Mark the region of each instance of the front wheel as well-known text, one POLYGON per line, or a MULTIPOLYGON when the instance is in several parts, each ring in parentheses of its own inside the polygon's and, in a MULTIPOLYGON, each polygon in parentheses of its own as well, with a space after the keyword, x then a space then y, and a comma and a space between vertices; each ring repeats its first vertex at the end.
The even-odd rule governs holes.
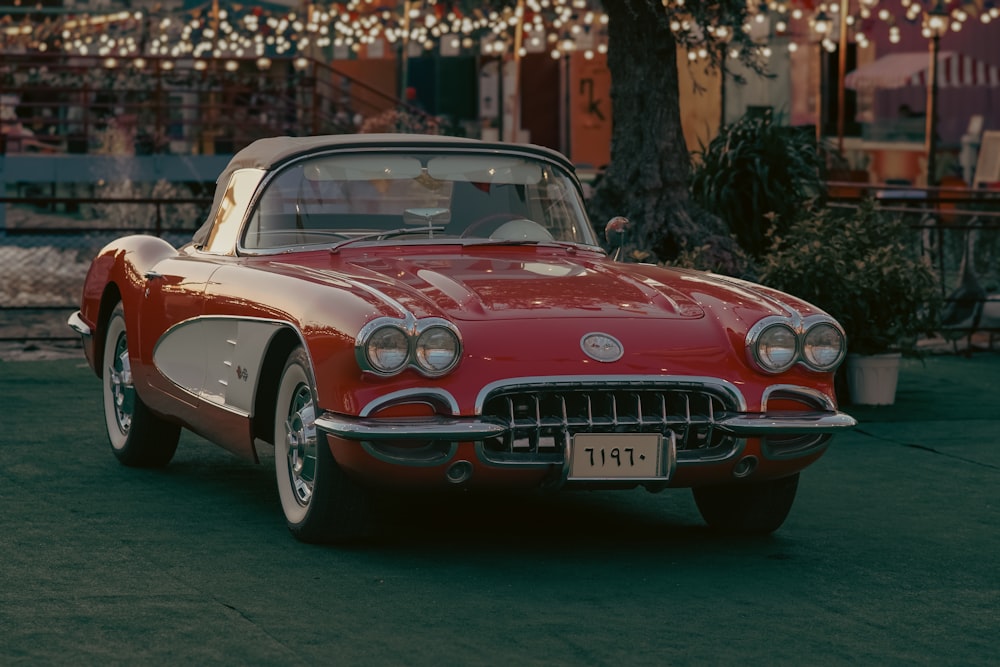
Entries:
POLYGON ((778 529, 785 520, 795 499, 799 478, 799 472, 791 476, 762 482, 734 484, 696 488, 692 490, 698 509, 709 526, 727 532, 752 535, 767 535, 778 529))
POLYGON ((364 536, 368 530, 369 509, 367 492, 345 474, 336 463, 322 434, 317 432, 315 422, 317 409, 309 359, 299 347, 288 358, 279 383, 275 415, 275 463, 277 484, 281 503, 289 529, 298 540, 310 543, 342 542, 364 536))
POLYGON ((103 357, 103 402, 107 433, 114 454, 122 464, 135 467, 163 467, 172 459, 179 441, 180 427, 153 414, 138 395, 133 384, 123 306, 119 303, 113 310, 107 326, 103 357))

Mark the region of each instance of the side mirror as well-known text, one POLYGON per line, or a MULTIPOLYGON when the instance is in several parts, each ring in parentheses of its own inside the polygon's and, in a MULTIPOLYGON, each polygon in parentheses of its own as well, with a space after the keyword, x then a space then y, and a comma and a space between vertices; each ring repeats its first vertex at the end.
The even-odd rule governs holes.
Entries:
POLYGON ((625 239, 626 233, 630 223, 628 219, 622 216, 615 216, 608 221, 605 228, 605 237, 608 244, 613 250, 612 255, 612 259, 616 261, 620 261, 624 252, 625 239))

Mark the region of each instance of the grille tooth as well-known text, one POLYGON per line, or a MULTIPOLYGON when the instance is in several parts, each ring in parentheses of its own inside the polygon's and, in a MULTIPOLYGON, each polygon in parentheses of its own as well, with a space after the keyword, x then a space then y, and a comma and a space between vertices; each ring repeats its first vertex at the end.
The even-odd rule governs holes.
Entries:
POLYGON ((501 455, 559 455, 573 434, 583 432, 615 432, 674 433, 679 451, 694 451, 710 456, 727 452, 736 447, 737 439, 715 429, 717 419, 730 409, 725 397, 708 389, 687 386, 665 388, 661 385, 642 387, 579 387, 524 386, 500 388, 485 399, 482 415, 506 426, 511 432, 483 443, 486 450, 501 455))
POLYGON ((683 396, 684 406, 684 419, 687 425, 684 435, 684 448, 696 447, 698 443, 692 443, 694 431, 690 426, 692 422, 690 406, 690 398, 686 395, 683 396))

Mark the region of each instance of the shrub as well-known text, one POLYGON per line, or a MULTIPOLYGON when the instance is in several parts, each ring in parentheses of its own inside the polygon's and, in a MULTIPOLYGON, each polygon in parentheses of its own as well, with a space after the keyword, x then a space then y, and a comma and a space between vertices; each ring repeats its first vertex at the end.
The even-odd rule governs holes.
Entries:
POLYGON ((861 354, 873 354, 906 348, 920 334, 930 332, 934 326, 938 298, 936 275, 929 261, 914 250, 913 233, 901 218, 880 212, 869 197, 857 208, 825 208, 792 224, 785 236, 775 238, 774 250, 762 260, 761 282, 804 299, 823 309, 841 323, 847 334, 849 351, 861 354))
POLYGON ((774 125, 771 113, 745 117, 724 128, 708 145, 693 153, 691 198, 708 211, 723 219, 744 249, 755 258, 767 252, 770 230, 784 231, 783 226, 793 219, 805 202, 825 193, 824 158, 817 152, 814 137, 803 129, 774 125))

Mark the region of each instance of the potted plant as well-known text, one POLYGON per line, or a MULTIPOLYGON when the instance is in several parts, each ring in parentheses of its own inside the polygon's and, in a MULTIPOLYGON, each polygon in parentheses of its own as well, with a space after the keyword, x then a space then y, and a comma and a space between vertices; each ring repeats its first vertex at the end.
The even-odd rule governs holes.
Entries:
POLYGON ((826 192, 822 152, 817 150, 814 136, 800 128, 781 124, 769 110, 760 114, 747 114, 737 121, 724 127, 708 145, 692 153, 691 198, 702 208, 726 221, 741 247, 754 258, 759 258, 768 250, 768 236, 776 230, 780 234, 805 202, 826 192))
POLYGON ((928 258, 921 256, 914 243, 916 236, 902 218, 879 210, 872 198, 866 198, 856 207, 827 207, 793 222, 781 238, 774 237, 773 249, 762 261, 761 282, 796 295, 822 308, 842 324, 848 339, 847 383, 851 402, 858 404, 890 404, 894 402, 900 352, 912 348, 920 334, 930 332, 936 320, 937 279, 928 258), (875 385, 864 385, 863 381, 873 381, 875 385))

